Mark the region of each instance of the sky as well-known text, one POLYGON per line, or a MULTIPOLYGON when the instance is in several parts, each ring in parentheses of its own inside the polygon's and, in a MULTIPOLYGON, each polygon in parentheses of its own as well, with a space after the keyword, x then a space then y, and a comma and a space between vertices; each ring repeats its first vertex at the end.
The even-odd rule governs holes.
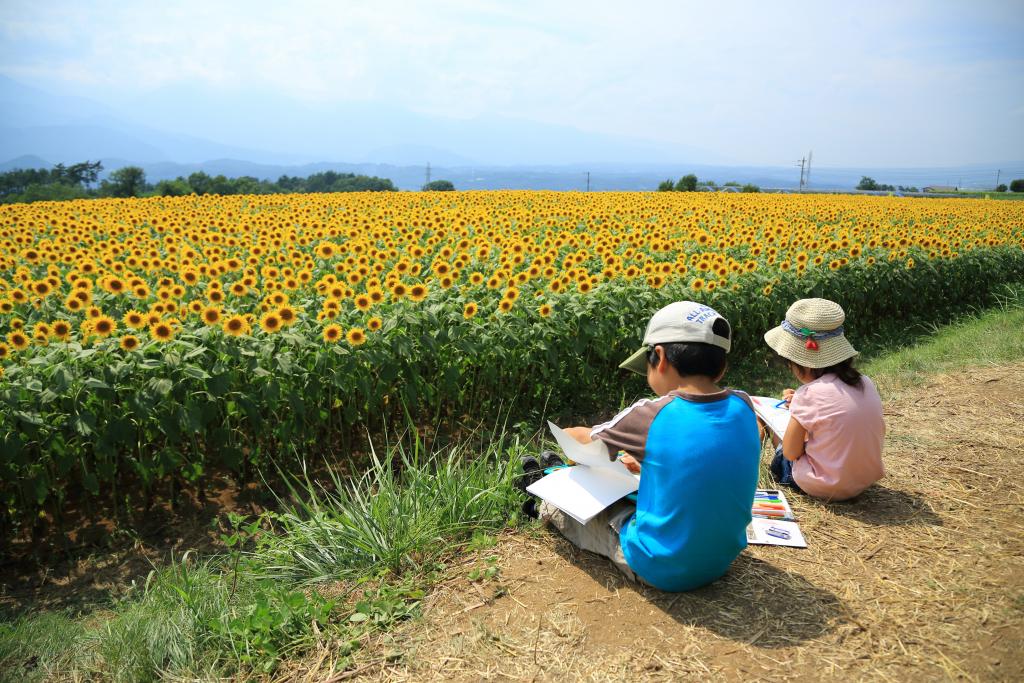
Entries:
POLYGON ((88 97, 124 110, 140 102, 166 101, 161 126, 181 122, 179 132, 201 135, 219 134, 202 123, 204 93, 215 93, 257 118, 268 97, 320 110, 341 105, 394 108, 455 121, 510 118, 702 150, 716 160, 740 164, 787 165, 812 149, 817 163, 829 166, 940 166, 1024 159, 1024 1, 926 2, 659 2, 434 0, 430 2, 368 1, 219 2, 212 0, 148 3, 3 0, 0 4, 0 74, 54 93, 88 97))

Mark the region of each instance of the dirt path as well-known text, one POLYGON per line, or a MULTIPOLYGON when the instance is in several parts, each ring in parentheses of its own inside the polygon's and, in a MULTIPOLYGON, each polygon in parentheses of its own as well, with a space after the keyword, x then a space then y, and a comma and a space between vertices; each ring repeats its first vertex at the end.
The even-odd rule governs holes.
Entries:
POLYGON ((365 678, 385 680, 677 680, 685 678, 727 680, 843 679, 848 680, 1024 680, 1024 483, 1024 363, 935 377, 917 388, 883 387, 889 431, 886 448, 887 478, 853 502, 826 505, 795 495, 794 507, 811 546, 808 550, 750 547, 722 580, 690 594, 667 594, 629 584, 604 559, 578 551, 550 530, 510 536, 456 568, 426 603, 424 619, 396 632, 366 652, 365 678), (472 568, 485 566, 490 555, 502 570, 496 579, 473 582, 467 578, 472 568))

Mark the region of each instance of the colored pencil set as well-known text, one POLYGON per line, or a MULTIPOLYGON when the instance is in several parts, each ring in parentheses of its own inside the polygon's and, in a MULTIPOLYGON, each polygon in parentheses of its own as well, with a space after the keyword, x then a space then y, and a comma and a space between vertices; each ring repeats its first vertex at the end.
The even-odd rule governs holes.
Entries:
POLYGON ((752 510, 753 516, 779 520, 791 520, 795 519, 784 496, 780 491, 774 490, 757 490, 755 494, 752 510))

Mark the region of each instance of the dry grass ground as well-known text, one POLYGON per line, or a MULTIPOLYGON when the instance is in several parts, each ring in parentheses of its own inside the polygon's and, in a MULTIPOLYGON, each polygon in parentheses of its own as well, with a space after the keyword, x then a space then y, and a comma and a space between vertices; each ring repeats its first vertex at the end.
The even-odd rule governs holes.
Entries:
POLYGON ((1024 680, 1024 483, 1024 363, 1018 362, 882 384, 888 428, 885 480, 852 502, 828 504, 795 495, 791 497, 810 548, 749 547, 722 580, 688 594, 668 594, 630 584, 604 559, 577 550, 550 530, 504 536, 494 548, 464 559, 425 601, 425 618, 387 635, 361 653, 362 665, 341 675, 343 679, 404 680, 763 680, 820 679, 867 680, 1024 680), (470 570, 486 565, 490 555, 501 573, 492 580, 469 581, 470 570))

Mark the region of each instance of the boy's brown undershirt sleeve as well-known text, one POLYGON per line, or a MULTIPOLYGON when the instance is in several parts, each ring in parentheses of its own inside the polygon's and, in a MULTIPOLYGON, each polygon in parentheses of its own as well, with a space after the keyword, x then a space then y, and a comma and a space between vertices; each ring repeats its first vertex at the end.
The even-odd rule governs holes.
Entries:
POLYGON ((591 438, 600 440, 608 446, 610 459, 615 459, 618 451, 624 451, 635 457, 638 461, 642 461, 646 453, 646 442, 650 427, 659 411, 674 398, 669 395, 653 400, 642 400, 622 411, 609 421, 591 428, 591 438))

